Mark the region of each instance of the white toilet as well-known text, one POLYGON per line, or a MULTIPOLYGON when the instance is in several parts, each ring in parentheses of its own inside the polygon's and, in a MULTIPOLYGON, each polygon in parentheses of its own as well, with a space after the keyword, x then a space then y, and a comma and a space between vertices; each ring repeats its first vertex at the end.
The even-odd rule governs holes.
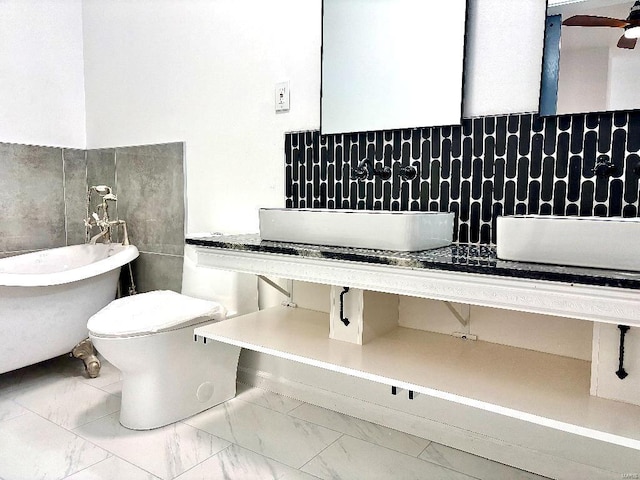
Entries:
POLYGON ((193 331, 197 325, 225 320, 225 308, 215 302, 198 299, 170 291, 154 291, 115 300, 89 319, 87 326, 91 340, 100 354, 122 372, 122 397, 120 423, 129 429, 142 430, 157 428, 186 418, 234 397, 236 390, 236 371, 241 347, 212 341, 204 342, 195 338, 193 331))

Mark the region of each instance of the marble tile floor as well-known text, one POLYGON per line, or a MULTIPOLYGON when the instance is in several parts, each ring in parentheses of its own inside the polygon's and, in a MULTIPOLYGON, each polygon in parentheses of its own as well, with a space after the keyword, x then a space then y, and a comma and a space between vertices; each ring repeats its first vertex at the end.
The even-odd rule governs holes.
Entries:
POLYGON ((97 480, 101 479, 134 480, 170 479, 189 480, 212 479, 282 479, 287 480, 332 479, 433 479, 438 480, 489 479, 522 480, 543 478, 413 436, 256 388, 239 385, 237 398, 182 421, 153 431, 133 431, 125 429, 118 423, 121 385, 118 369, 105 362, 100 377, 93 379, 85 378, 81 361, 63 356, 36 365, 0 375, 0 480, 35 480, 40 479, 97 480))

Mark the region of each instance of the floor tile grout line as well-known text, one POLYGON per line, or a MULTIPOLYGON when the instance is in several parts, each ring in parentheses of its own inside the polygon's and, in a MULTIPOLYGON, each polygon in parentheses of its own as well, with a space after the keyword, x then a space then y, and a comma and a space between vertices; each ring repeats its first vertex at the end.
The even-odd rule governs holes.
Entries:
MULTIPOLYGON (((4 400, 12 403, 18 407, 22 410, 24 410, 22 412, 18 414, 4 419, 0 418, 0 425, 4 422, 14 420, 12 419, 17 418, 24 415, 28 413, 36 413, 34 412, 20 404, 13 399, 8 396, 4 396, 4 400)), ((0 394, 0 401, 3 400, 3 396, 4 395, 0 394)))
MULTIPOLYGON (((386 449, 413 457, 418 458, 433 441, 425 438, 410 434, 366 420, 336 411, 332 410, 326 409, 333 413, 340 415, 344 415, 360 422, 367 423, 372 425, 399 433, 403 435, 419 438, 426 441, 427 445, 415 455, 409 454, 404 451, 397 450, 365 438, 357 437, 350 433, 320 424, 308 419, 298 417, 291 415, 291 417, 310 423, 319 427, 327 429, 371 444, 386 448, 386 449)), ((325 408, 310 404, 305 404, 320 408, 325 408)))
MULTIPOLYGON (((437 466, 465 475, 476 480, 487 480, 480 477, 478 477, 473 474, 467 473, 456 469, 456 467, 452 466, 449 467, 431 460, 417 457, 418 459, 437 466)), ((462 451, 462 453, 466 453, 470 455, 476 456, 485 461, 492 463, 497 463, 505 466, 511 468, 515 468, 508 465, 488 459, 462 451)), ((437 444, 437 442, 430 442, 430 444, 434 443, 438 445, 442 445, 443 444, 437 444)), ((429 447, 427 445, 421 454, 429 447)), ((444 446, 448 448, 452 448, 445 445, 444 446)))
POLYGON ((97 465, 113 458, 117 458, 119 460, 137 468, 152 476, 155 479, 161 480, 161 478, 149 471, 145 468, 137 464, 125 459, 118 455, 114 453, 103 448, 106 451, 111 455, 105 459, 95 463, 73 473, 68 476, 61 479, 64 480, 80 472, 96 466, 97 465))
MULTIPOLYGON (((59 425, 47 418, 43 416, 36 412, 29 410, 29 414, 30 413, 39 417, 43 420, 58 428, 62 429, 66 432, 71 434, 92 446, 107 453, 109 455, 107 458, 98 461, 78 471, 68 475, 67 477, 79 472, 89 467, 94 466, 108 459, 113 456, 117 456, 112 452, 98 445, 75 432, 63 426, 59 425)), ((136 467, 140 468, 137 464, 136 467)))
POLYGON ((424 439, 428 442, 426 446, 420 451, 416 457, 416 458, 420 458, 420 457, 429 447, 433 443, 435 443, 431 440, 424 439))
MULTIPOLYGON (((284 415, 291 417, 334 432, 364 441, 373 445, 377 445, 392 451, 422 460, 419 457, 433 441, 429 439, 409 434, 408 433, 366 420, 354 416, 302 401, 301 404, 287 411, 284 415), (310 420, 292 415, 292 412, 306 405, 328 410, 339 415, 344 415, 357 421, 370 424, 406 435, 426 440, 427 444, 417 455, 412 455, 400 450, 397 450, 364 438, 356 437, 348 433, 310 420)), ((236 397, 240 400, 264 408, 268 409, 280 414, 284 414, 282 412, 263 405, 236 397)), ((259 387, 243 384, 250 387, 251 389, 255 389, 281 396, 285 396, 276 392, 272 392, 259 387)), ((289 399, 294 397, 285 397, 289 399)))
MULTIPOLYGON (((319 452, 312 457, 300 467, 296 467, 286 463, 281 460, 272 457, 262 452, 257 451, 247 446, 242 445, 217 436, 207 431, 189 424, 186 424, 196 429, 220 439, 229 442, 230 444, 227 448, 234 445, 251 452, 290 468, 301 471, 301 468, 344 435, 344 433, 306 420, 291 416, 290 418, 305 422, 311 425, 317 426, 335 433, 339 434, 339 437, 335 440, 331 442, 319 452)), ((265 409, 280 415, 288 417, 289 415, 273 409, 236 397, 230 400, 236 400, 253 406, 265 409)), ((184 424, 184 421, 179 422, 184 424)))
MULTIPOLYGON (((122 406, 119 406, 115 411, 111 412, 105 414, 74 426, 73 427, 69 427, 62 425, 60 425, 36 411, 14 399, 9 399, 21 407, 35 414, 53 424, 67 431, 72 433, 81 438, 84 438, 74 431, 76 429, 98 420, 102 419, 106 417, 114 414, 120 412, 122 406)), ((114 397, 119 400, 121 399, 116 395, 103 391, 97 387, 93 387, 101 393, 114 397)), ((77 381, 80 383, 84 384, 83 382, 77 381)), ((68 379, 68 378, 69 377, 62 377, 68 379)))
POLYGON ((191 467, 184 471, 172 478, 174 478, 174 479, 186 474, 188 472, 199 466, 203 463, 212 459, 217 456, 221 454, 225 451, 229 449, 234 445, 237 445, 229 441, 229 445, 228 445, 219 451, 197 463, 191 467))
MULTIPOLYGON (((278 393, 263 389, 259 387, 254 387, 250 386, 250 389, 255 389, 260 390, 265 393, 268 393, 286 398, 300 402, 300 404, 293 407, 287 410, 283 411, 273 408, 270 406, 259 403, 255 401, 249 400, 244 399, 237 395, 233 398, 235 399, 270 410, 283 415, 289 415, 290 412, 298 408, 306 403, 296 399, 282 395, 278 393)), ((247 390, 241 393, 244 394, 247 390)))
POLYGON ((333 445, 337 443, 341 438, 345 436, 346 435, 342 433, 338 438, 329 444, 312 457, 306 462, 297 469, 305 473, 302 469, 307 465, 313 460, 319 456, 329 448, 333 445))
MULTIPOLYGON (((465 476, 479 480, 482 480, 468 474, 454 469, 454 468, 435 463, 412 455, 389 448, 383 445, 381 445, 347 434, 342 435, 353 439, 361 441, 377 447, 383 448, 388 451, 397 454, 412 458, 414 458, 419 461, 433 465, 465 476)), ((433 443, 431 440, 429 444, 433 443)))
MULTIPOLYGON (((203 462, 219 454, 225 450, 235 445, 236 446, 243 449, 273 461, 290 468, 296 469, 296 468, 277 459, 267 455, 263 452, 260 452, 246 446, 241 445, 233 441, 227 440, 227 439, 216 435, 208 431, 185 422, 186 419, 177 422, 209 435, 222 441, 230 443, 227 446, 215 454, 202 461, 203 462)), ((267 409, 279 414, 283 413, 268 408, 261 405, 257 405, 253 403, 235 397, 230 400, 239 400, 245 403, 267 409)), ((204 412, 200 412, 190 417, 192 418, 204 412)), ((221 404, 210 407, 212 409, 221 404)), ((206 411, 211 409, 207 409, 206 411)))

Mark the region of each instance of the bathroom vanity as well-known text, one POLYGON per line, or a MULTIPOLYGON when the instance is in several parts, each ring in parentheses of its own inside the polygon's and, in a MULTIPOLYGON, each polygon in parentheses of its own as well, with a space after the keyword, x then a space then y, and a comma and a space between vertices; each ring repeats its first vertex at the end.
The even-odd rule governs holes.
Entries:
MULTIPOLYGON (((518 348, 401 327, 381 329, 380 335, 371 335, 362 345, 330 338, 330 314, 286 306, 264 310, 196 329, 196 335, 342 374, 376 383, 393 395, 403 392, 425 416, 445 424, 454 434, 445 433, 437 441, 522 468, 555 477, 620 478, 620 474, 640 473, 640 405, 596 397, 598 351, 594 348, 592 362, 518 348), (491 442, 497 450, 487 450, 482 442, 491 442)), ((580 319, 602 324, 640 326, 640 273, 497 260, 494 246, 461 243, 422 252, 396 252, 263 241, 256 235, 188 237, 186 243, 196 246, 198 265, 209 267, 357 289, 580 319)), ((638 352, 627 345, 627 356, 637 363, 638 352)))

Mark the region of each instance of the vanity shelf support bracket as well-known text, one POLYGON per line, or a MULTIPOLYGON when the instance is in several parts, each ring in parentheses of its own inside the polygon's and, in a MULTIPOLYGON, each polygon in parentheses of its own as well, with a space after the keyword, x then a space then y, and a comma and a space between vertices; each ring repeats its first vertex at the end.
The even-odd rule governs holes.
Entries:
POLYGON ((447 307, 454 317, 458 320, 460 324, 466 327, 469 323, 469 319, 464 317, 455 309, 451 303, 447 301, 443 301, 443 302, 447 307))
POLYGON ((615 372, 619 379, 623 379, 628 376, 628 372, 625 371, 624 366, 624 344, 625 336, 630 327, 626 325, 618 325, 620 332, 619 355, 619 369, 615 372))
POLYGON ((291 299, 291 293, 270 279, 265 276, 261 275, 257 275, 259 279, 263 281, 270 286, 288 298, 291 299))
POLYGON ((391 394, 393 395, 397 395, 399 389, 397 388, 399 387, 393 386, 391 388, 391 394))
POLYGON ((413 400, 415 397, 415 392, 413 390, 409 390, 408 392, 408 396, 409 400, 413 400))
POLYGON ((350 321, 344 315, 344 296, 348 291, 349 293, 349 287, 343 287, 343 289, 341 293, 340 294, 340 319, 342 323, 346 326, 350 325, 350 321))

